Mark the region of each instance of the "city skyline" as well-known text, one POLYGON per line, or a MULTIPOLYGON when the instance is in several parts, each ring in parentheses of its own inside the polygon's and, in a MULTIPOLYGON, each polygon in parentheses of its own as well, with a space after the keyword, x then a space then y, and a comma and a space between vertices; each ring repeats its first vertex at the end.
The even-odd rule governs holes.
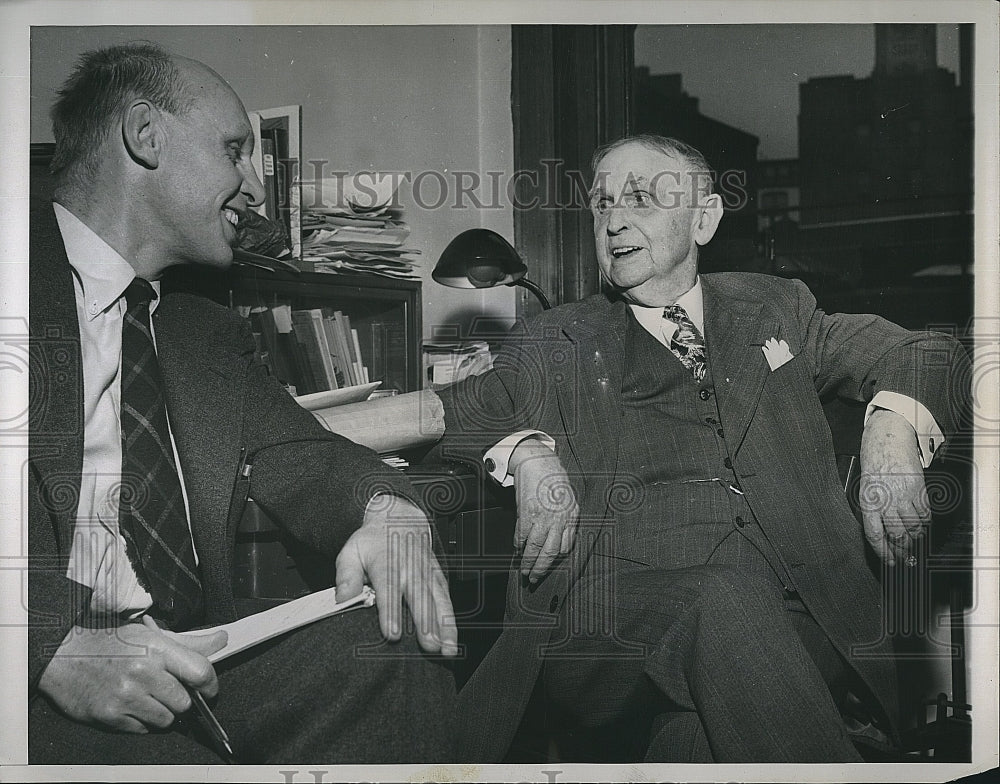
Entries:
MULTIPOLYGON (((759 159, 795 158, 798 154, 799 85, 814 76, 849 75, 862 79, 871 75, 875 59, 874 24, 771 24, 763 25, 638 25, 635 35, 635 64, 648 66, 652 74, 682 73, 683 91, 698 99, 701 113, 760 137, 759 159)), ((937 30, 937 63, 958 76, 958 25, 938 25, 937 30)))

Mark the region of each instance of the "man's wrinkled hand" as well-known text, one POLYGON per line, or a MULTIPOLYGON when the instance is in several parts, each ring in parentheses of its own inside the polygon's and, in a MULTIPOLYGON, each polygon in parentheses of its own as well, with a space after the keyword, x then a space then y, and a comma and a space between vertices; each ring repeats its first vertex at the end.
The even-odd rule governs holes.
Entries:
POLYGON ((224 631, 198 636, 185 637, 146 627, 138 622, 109 629, 87 629, 73 627, 42 674, 38 687, 64 714, 77 721, 123 732, 138 733, 169 727, 177 716, 192 707, 186 685, 211 698, 219 691, 216 674, 207 657, 225 645, 228 637, 224 631))
POLYGON ((541 578, 559 555, 568 554, 574 546, 579 515, 576 497, 565 470, 556 454, 539 440, 529 438, 519 443, 511 455, 509 469, 514 478, 517 503, 517 520, 514 542, 517 551, 522 552, 521 571, 533 584, 541 578))
POLYGON ((374 588, 381 630, 389 641, 399 640, 402 634, 404 600, 415 623, 418 643, 426 652, 456 656, 458 636, 447 581, 433 552, 430 524, 425 514, 408 500, 391 494, 381 494, 370 501, 361 527, 350 537, 339 554, 336 563, 338 601, 344 601, 358 594, 366 581, 374 588))
POLYGON ((898 414, 885 410, 876 410, 867 421, 862 438, 860 457, 861 466, 860 503, 866 538, 881 559, 890 565, 895 565, 897 559, 908 557, 916 541, 925 535, 931 516, 916 436, 908 422, 898 414))

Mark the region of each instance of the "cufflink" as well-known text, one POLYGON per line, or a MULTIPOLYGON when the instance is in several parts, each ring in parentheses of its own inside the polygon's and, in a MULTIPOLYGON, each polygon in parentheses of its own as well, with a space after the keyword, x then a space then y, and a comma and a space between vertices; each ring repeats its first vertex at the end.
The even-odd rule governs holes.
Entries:
POLYGON ((491 473, 496 470, 496 466, 495 461, 491 458, 486 458, 484 461, 484 465, 487 471, 491 473))

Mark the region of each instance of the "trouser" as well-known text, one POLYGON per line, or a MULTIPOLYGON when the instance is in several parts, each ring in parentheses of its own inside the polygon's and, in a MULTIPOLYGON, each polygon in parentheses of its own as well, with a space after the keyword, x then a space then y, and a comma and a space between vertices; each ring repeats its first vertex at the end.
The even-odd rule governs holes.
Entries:
POLYGON ((848 668, 803 605, 779 586, 730 566, 715 564, 672 570, 635 566, 616 566, 613 577, 582 578, 567 601, 585 609, 568 618, 610 619, 604 628, 564 628, 563 643, 554 648, 543 666, 546 695, 568 727, 575 728, 576 748, 569 746, 569 755, 584 762, 589 748, 600 753, 604 761, 631 759, 678 762, 840 762, 861 760, 844 729, 835 698, 844 692, 848 668))
MULTIPOLYGON (((251 764, 392 764, 453 761, 455 694, 452 676, 443 664, 421 654, 412 634, 393 645, 382 641, 375 608, 352 611, 312 624, 218 664, 219 692, 212 709, 231 739, 239 762, 251 764)), ((29 707, 29 762, 39 764, 221 764, 220 757, 208 748, 211 742, 196 732, 186 732, 181 720, 169 731, 137 735, 106 731, 74 722, 57 712, 44 697, 36 697, 29 707)))

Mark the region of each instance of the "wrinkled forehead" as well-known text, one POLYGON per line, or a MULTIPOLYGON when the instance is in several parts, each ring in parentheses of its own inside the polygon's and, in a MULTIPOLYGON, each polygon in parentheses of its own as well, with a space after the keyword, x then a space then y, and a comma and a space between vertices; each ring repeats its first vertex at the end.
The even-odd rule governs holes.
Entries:
POLYGON ((633 189, 640 189, 652 192, 672 188, 689 180, 692 176, 691 165, 682 157, 655 150, 638 143, 630 143, 612 150, 598 162, 591 188, 591 193, 611 193, 618 194, 633 189))

